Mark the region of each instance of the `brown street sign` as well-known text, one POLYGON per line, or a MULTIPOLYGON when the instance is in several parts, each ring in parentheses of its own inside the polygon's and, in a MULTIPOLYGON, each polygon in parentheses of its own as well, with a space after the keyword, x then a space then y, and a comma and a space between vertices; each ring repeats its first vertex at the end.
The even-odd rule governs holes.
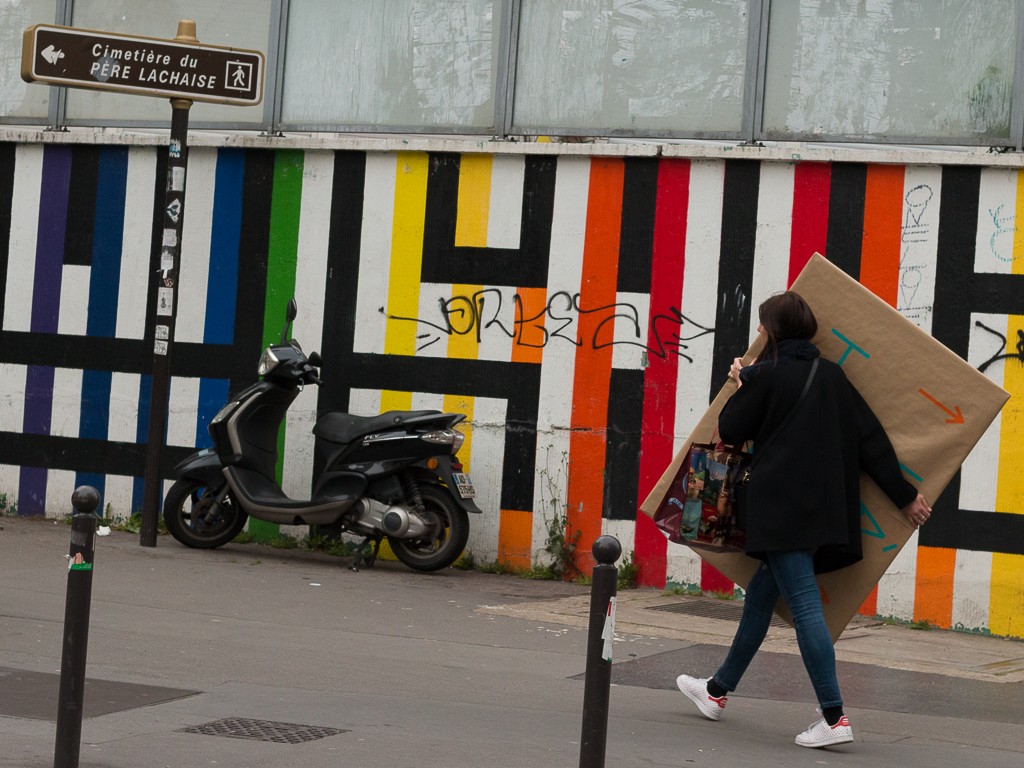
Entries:
POLYGON ((24 31, 21 74, 25 81, 120 92, 156 97, 173 98, 246 106, 260 104, 263 95, 264 55, 259 51, 120 34, 41 24, 29 27, 24 31))

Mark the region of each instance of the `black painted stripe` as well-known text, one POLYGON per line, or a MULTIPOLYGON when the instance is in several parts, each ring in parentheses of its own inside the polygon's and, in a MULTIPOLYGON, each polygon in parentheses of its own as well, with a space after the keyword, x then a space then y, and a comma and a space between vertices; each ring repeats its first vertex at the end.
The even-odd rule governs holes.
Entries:
POLYGON ((268 150, 248 150, 246 154, 239 245, 239 260, 234 345, 248 360, 248 365, 238 368, 231 378, 231 392, 237 392, 253 383, 256 377, 256 366, 263 349, 264 312, 266 299, 271 207, 276 152, 268 150))
POLYGON ((70 184, 64 247, 64 264, 91 266, 93 238, 96 209, 100 154, 100 147, 95 145, 75 145, 72 150, 70 184))
POLYGON ((991 512, 957 509, 950 511, 946 509, 936 508, 927 525, 920 529, 919 544, 923 546, 997 553, 1024 555, 1024 514, 991 512))
POLYGON ((636 518, 639 501, 640 443, 642 426, 644 391, 644 372, 640 370, 613 369, 611 373, 606 440, 603 516, 608 519, 623 520, 632 520, 636 518))
POLYGON ((859 279, 863 238, 867 164, 858 163, 833 163, 831 170, 829 201, 828 225, 825 256, 832 263, 854 279, 859 279))
MULTIPOLYGON (((0 329, 3 328, 9 256, 12 215, 16 146, 15 142, 0 142, 0 329)), ((4 349, 4 345, 0 343, 0 350, 4 349)))
POLYGON ((554 200, 555 162, 553 158, 530 157, 525 159, 523 204, 520 248, 455 247, 460 157, 445 153, 431 153, 429 162, 422 265, 422 282, 475 284, 491 286, 530 287, 546 287, 554 200))
POLYGON ((760 173, 760 162, 744 160, 727 160, 725 167, 721 245, 718 269, 718 293, 709 402, 714 399, 726 379, 733 359, 743 353, 749 345, 752 285, 755 249, 760 173))
MULTIPOLYGON (((936 260, 936 273, 932 323, 932 336, 966 360, 969 346, 971 305, 967 300, 974 282, 974 260, 980 189, 980 168, 965 166, 943 167, 936 260)), ((932 520, 920 530, 919 541, 920 546, 950 547, 952 525, 957 531, 956 548, 974 549, 975 532, 967 525, 959 506, 961 477, 959 470, 933 505, 934 513, 932 520)), ((990 311, 978 306, 978 311, 990 311)))
POLYGON ((540 393, 541 365, 507 364, 512 367, 502 373, 507 377, 508 390, 505 394, 507 401, 507 411, 500 508, 524 511, 533 509, 536 471, 537 423, 540 393))
MULTIPOLYGON (((127 443, 94 439, 62 437, 46 435, 0 432, 0 464, 20 465, 29 467, 132 476, 141 476, 144 472, 146 443, 127 443)), ((174 466, 193 452, 193 448, 177 446, 165 446, 161 458, 161 477, 171 477, 174 466)))
POLYGON ((655 213, 657 193, 658 167, 659 161, 655 158, 626 158, 624 166, 624 175, 617 292, 649 293, 651 288, 655 213))
POLYGON ((356 297, 359 280, 366 165, 366 153, 351 151, 339 151, 335 153, 330 216, 321 357, 323 361, 323 383, 318 394, 318 412, 349 411, 352 381, 345 373, 353 350, 356 319, 356 297))

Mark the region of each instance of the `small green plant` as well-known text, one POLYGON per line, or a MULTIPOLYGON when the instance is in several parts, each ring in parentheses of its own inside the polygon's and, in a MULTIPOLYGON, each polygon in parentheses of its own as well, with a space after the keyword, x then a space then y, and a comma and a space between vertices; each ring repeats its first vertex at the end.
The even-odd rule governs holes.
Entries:
POLYGON ((269 543, 271 547, 281 549, 298 549, 301 543, 294 537, 284 534, 280 534, 278 537, 271 539, 269 543))
POLYGON ((244 544, 252 543, 254 541, 254 537, 247 531, 243 530, 236 535, 232 541, 233 543, 244 544))
POLYGON ((575 560, 576 549, 583 532, 578 530, 572 531, 567 517, 563 514, 555 514, 551 519, 545 518, 547 529, 547 535, 543 549, 551 558, 550 568, 557 578, 571 579, 579 575, 575 560))
POLYGON ((917 621, 903 620, 891 615, 889 616, 881 616, 877 618, 884 624, 892 626, 899 626, 914 630, 925 631, 929 631, 937 626, 925 618, 917 621))
MULTIPOLYGON (((570 580, 579 576, 579 571, 576 565, 576 550, 582 534, 581 530, 572 531, 567 514, 567 504, 563 499, 563 494, 568 482, 568 463, 567 452, 563 451, 553 472, 547 466, 538 471, 540 483, 540 504, 546 528, 546 535, 543 551, 548 554, 550 561, 547 565, 555 577, 570 580)), ((551 463, 549 453, 547 464, 551 463)))
POLYGON ((674 585, 666 590, 663 594, 667 595, 682 596, 701 596, 703 593, 698 584, 686 584, 684 585, 674 585))
POLYGON ((323 552, 332 556, 343 557, 353 556, 357 547, 350 541, 339 536, 329 536, 317 534, 310 534, 301 540, 300 546, 310 551, 323 552))
POLYGON ((0 493, 0 515, 5 516, 17 516, 17 503, 8 497, 7 493, 0 493))
POLYGON ((617 589, 635 589, 637 585, 637 580, 639 573, 639 568, 634 559, 632 551, 624 557, 618 567, 617 584, 617 589))
POLYGON ((460 556, 452 566, 455 569, 467 571, 475 570, 477 565, 473 553, 469 550, 464 550, 460 556))

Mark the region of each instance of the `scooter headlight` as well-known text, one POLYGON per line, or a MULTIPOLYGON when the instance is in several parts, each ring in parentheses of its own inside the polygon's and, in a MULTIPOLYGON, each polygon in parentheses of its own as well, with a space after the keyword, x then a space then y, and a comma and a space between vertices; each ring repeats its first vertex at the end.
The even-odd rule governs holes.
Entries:
POLYGON ((275 368, 280 361, 274 354, 271 348, 267 347, 264 351, 261 357, 258 368, 258 375, 265 376, 275 368))

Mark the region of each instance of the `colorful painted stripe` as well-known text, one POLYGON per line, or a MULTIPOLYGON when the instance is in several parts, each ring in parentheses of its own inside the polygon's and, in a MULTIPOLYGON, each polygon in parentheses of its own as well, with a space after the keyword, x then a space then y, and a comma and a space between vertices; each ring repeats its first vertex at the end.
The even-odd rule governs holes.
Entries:
POLYGON ((617 279, 624 169, 623 161, 616 159, 592 159, 579 305, 578 338, 583 343, 577 348, 572 397, 572 431, 570 436, 567 511, 568 530, 581 533, 578 549, 583 555, 577 563, 585 572, 589 572, 589 552, 594 541, 600 535, 603 505, 603 484, 592 480, 604 475, 606 446, 607 410, 612 362, 612 347, 596 348, 594 344, 602 314, 597 310, 615 304, 617 279))
POLYGON ((828 217, 831 173, 831 163, 798 163, 795 171, 789 272, 787 287, 794 281, 814 253, 825 254, 827 243, 828 217))
MULTIPOLYGON (((650 294, 650 312, 647 346, 663 353, 649 355, 649 364, 644 373, 644 398, 640 444, 639 496, 645 499, 673 458, 676 427, 674 422, 680 349, 667 345, 671 337, 671 309, 682 304, 684 270, 686 262, 687 219, 691 163, 687 160, 663 159, 659 164, 654 216, 650 294)), ((667 564, 667 541, 648 516, 640 512, 635 533, 635 559, 639 567, 638 585, 664 587, 667 564)))

